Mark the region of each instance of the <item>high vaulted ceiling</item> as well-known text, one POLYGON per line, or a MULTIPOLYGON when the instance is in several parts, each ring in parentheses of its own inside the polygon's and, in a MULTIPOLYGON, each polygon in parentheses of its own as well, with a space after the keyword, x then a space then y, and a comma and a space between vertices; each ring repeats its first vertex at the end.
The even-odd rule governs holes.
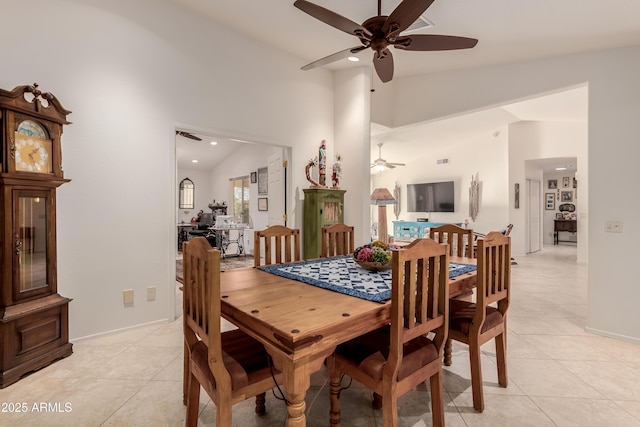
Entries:
MULTIPOLYGON (((577 52, 640 44, 640 0, 610 0, 606 1, 586 0, 436 0, 423 15, 434 26, 418 32, 424 34, 445 34, 476 38, 480 41, 474 49, 439 52, 413 52, 391 49, 395 60, 395 76, 402 76, 512 62, 577 52)), ((294 0, 217 0, 213 1, 193 0, 172 0, 207 18, 299 57, 301 66, 336 52, 360 45, 356 38, 321 22, 294 7, 294 0)), ((334 11, 358 23, 377 14, 377 0, 314 0, 313 3, 334 11)), ((400 0, 382 0, 382 13, 387 15, 399 4, 400 0)), ((367 49, 359 53, 361 61, 371 62, 371 50, 367 49)), ((334 69, 352 66, 347 60, 326 66, 334 69)))
MULTIPOLYGON (((514 62, 579 52, 640 44, 640 1, 626 0, 610 0, 606 2, 591 0, 482 0, 438 0, 433 3, 422 16, 434 25, 417 32, 423 34, 445 34, 477 38, 480 43, 473 49, 439 52, 412 52, 393 49, 396 77, 514 62)), ((208 19, 300 58, 300 66, 360 43, 356 38, 316 20, 293 6, 294 1, 224 0, 207 1, 197 0, 171 0, 208 19)), ((394 130, 374 128, 372 136, 372 160, 378 156, 376 144, 382 142, 393 145, 394 158, 388 161, 404 162, 403 150, 411 150, 410 144, 402 144, 402 140, 409 140, 414 133, 440 135, 460 129, 486 131, 520 120, 586 120, 586 88, 577 91, 510 105, 433 124, 421 124, 394 130)), ((361 22, 377 14, 377 0, 315 0, 314 3, 334 11, 356 22, 361 22)), ((358 54, 362 62, 353 63, 343 60, 324 67, 335 70, 371 62, 371 51, 367 49, 358 54)), ((195 154, 180 148, 182 137, 178 137, 178 161, 190 162, 195 154)), ((387 15, 399 4, 400 0, 382 0, 382 12, 387 15)), ((189 144, 192 149, 206 144, 189 144)))

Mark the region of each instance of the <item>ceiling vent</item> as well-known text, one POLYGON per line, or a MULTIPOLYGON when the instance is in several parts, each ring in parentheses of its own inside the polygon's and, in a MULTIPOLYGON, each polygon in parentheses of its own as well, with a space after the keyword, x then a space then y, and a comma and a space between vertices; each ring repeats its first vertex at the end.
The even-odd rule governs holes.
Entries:
POLYGON ((423 16, 421 15, 416 21, 405 30, 401 33, 411 33, 419 31, 424 29, 429 28, 434 26, 434 24, 432 23, 423 16))
POLYGON ((436 165, 439 166, 444 166, 449 164, 449 158, 440 158, 442 159, 437 159, 436 165))

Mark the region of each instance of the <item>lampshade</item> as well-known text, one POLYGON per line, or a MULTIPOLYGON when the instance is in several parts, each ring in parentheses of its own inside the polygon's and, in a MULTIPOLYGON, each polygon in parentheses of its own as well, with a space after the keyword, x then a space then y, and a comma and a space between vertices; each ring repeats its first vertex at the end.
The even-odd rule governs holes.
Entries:
POLYGON ((396 204, 396 201, 390 192, 385 188, 376 188, 371 195, 371 205, 381 205, 396 204))

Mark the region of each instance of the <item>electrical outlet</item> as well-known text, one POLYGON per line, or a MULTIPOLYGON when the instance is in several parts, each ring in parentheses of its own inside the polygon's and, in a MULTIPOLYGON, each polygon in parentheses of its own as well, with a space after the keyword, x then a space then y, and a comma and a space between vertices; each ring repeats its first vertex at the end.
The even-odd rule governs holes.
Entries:
POLYGON ((123 291, 123 303, 126 305, 132 305, 134 302, 134 290, 132 289, 128 289, 123 291))
POLYGON ((614 233, 621 233, 622 231, 622 221, 615 221, 607 220, 609 221, 605 221, 605 232, 614 233))
POLYGON ((147 300, 148 302, 155 301, 156 299, 156 287, 154 286, 147 288, 147 300))

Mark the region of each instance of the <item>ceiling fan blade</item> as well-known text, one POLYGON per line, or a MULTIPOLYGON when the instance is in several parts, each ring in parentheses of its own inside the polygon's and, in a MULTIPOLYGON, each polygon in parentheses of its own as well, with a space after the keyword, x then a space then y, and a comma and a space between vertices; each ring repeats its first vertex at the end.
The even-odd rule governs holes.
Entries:
POLYGON ((403 0, 387 18, 382 27, 382 32, 392 38, 406 29, 418 19, 420 15, 427 10, 435 0, 403 0))
POLYGON ((387 162, 387 165, 392 165, 393 167, 398 166, 407 166, 403 163, 389 162, 387 162))
POLYGON ((335 53, 320 59, 301 67, 302 70, 307 70, 315 68, 346 58, 351 55, 356 53, 366 48, 366 46, 359 46, 357 47, 349 48, 335 53))
POLYGON ((368 30, 361 25, 330 10, 304 0, 295 0, 294 6, 315 18, 325 23, 349 34, 358 36, 362 35, 369 39, 372 35, 368 30))
POLYGON ((385 83, 389 81, 393 78, 394 68, 393 57, 390 50, 386 48, 380 52, 374 52, 374 56, 373 61, 374 67, 381 81, 385 83))
POLYGON ((203 140, 199 137, 187 132, 183 131, 176 131, 176 134, 180 136, 198 141, 202 141, 203 140))
POLYGON ((392 169, 396 167, 394 164, 389 163, 385 163, 385 165, 384 166, 390 169, 392 169))
POLYGON ((478 42, 478 39, 464 37, 443 35, 414 35, 410 36, 398 37, 393 44, 396 48, 405 50, 416 51, 432 51, 451 50, 472 48, 476 46, 478 42))

